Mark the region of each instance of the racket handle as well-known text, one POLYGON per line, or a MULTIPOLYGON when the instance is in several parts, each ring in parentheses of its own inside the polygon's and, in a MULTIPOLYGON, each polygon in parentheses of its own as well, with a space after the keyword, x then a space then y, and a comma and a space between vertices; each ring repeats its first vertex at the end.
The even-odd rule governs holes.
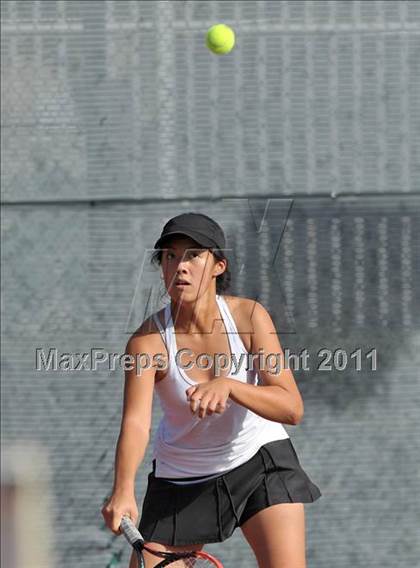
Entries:
POLYGON ((121 521, 120 528, 128 541, 132 545, 139 541, 143 544, 144 540, 140 533, 132 521, 130 517, 124 515, 121 521))

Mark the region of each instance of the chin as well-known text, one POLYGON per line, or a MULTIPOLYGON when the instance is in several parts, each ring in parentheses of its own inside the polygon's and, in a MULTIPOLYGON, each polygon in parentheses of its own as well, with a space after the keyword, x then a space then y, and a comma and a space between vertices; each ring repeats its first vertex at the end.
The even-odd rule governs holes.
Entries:
POLYGON ((188 298, 195 299, 195 295, 192 290, 180 289, 173 288, 168 294, 172 297, 170 298, 176 299, 181 298, 186 299, 188 298))

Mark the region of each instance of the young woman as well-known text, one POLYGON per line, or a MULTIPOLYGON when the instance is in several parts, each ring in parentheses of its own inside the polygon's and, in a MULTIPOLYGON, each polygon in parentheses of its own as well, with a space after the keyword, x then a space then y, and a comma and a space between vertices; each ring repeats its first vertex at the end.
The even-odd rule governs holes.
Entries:
MULTIPOLYGON (((164 227, 155 247, 154 261, 159 263, 170 302, 144 322, 128 341, 126 353, 147 363, 126 373, 123 416, 116 454, 113 494, 102 510, 107 526, 117 535, 122 516, 127 513, 136 523, 139 517, 135 495, 135 475, 147 448, 151 426, 153 392, 158 392, 163 414, 153 445, 153 469, 150 473, 138 528, 152 549, 168 551, 202 549, 205 543, 225 541, 239 526, 255 554, 259 566, 266 568, 305 568, 305 523, 303 503, 313 502, 322 494, 301 467, 296 453, 283 424, 296 425, 303 419, 303 402, 291 371, 268 363, 268 354, 283 354, 271 317, 261 304, 250 299, 222 294, 228 287, 230 276, 225 255, 225 236, 220 226, 208 216, 196 213, 186 213, 173 218, 164 227)), ((146 566, 153 566, 157 561, 145 553, 146 566)), ((129 568, 136 568, 133 556, 129 568)))

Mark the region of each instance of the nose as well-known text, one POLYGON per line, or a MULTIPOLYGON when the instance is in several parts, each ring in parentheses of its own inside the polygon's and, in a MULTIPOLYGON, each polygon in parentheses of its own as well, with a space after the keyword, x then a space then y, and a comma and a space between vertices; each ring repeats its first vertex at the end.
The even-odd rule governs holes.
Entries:
POLYGON ((181 275, 184 274, 184 276, 187 272, 186 268, 183 261, 180 261, 177 267, 176 272, 177 275, 181 275))
POLYGON ((181 257, 177 265, 177 272, 182 271, 180 272, 184 272, 186 271, 186 267, 189 261, 187 258, 183 257, 181 257))

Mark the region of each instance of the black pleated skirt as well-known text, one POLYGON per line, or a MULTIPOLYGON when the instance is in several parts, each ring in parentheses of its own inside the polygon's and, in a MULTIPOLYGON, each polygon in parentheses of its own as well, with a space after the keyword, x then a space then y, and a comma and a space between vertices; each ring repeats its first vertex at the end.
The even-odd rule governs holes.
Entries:
POLYGON ((270 442, 262 446, 255 455, 243 464, 213 479, 188 485, 176 485, 162 478, 155 478, 154 469, 148 476, 148 483, 141 514, 139 529, 147 542, 156 542, 169 545, 181 545, 221 542, 230 537, 233 532, 256 513, 274 504, 295 502, 306 503, 314 502, 322 495, 320 490, 310 479, 302 468, 290 438, 270 442))

